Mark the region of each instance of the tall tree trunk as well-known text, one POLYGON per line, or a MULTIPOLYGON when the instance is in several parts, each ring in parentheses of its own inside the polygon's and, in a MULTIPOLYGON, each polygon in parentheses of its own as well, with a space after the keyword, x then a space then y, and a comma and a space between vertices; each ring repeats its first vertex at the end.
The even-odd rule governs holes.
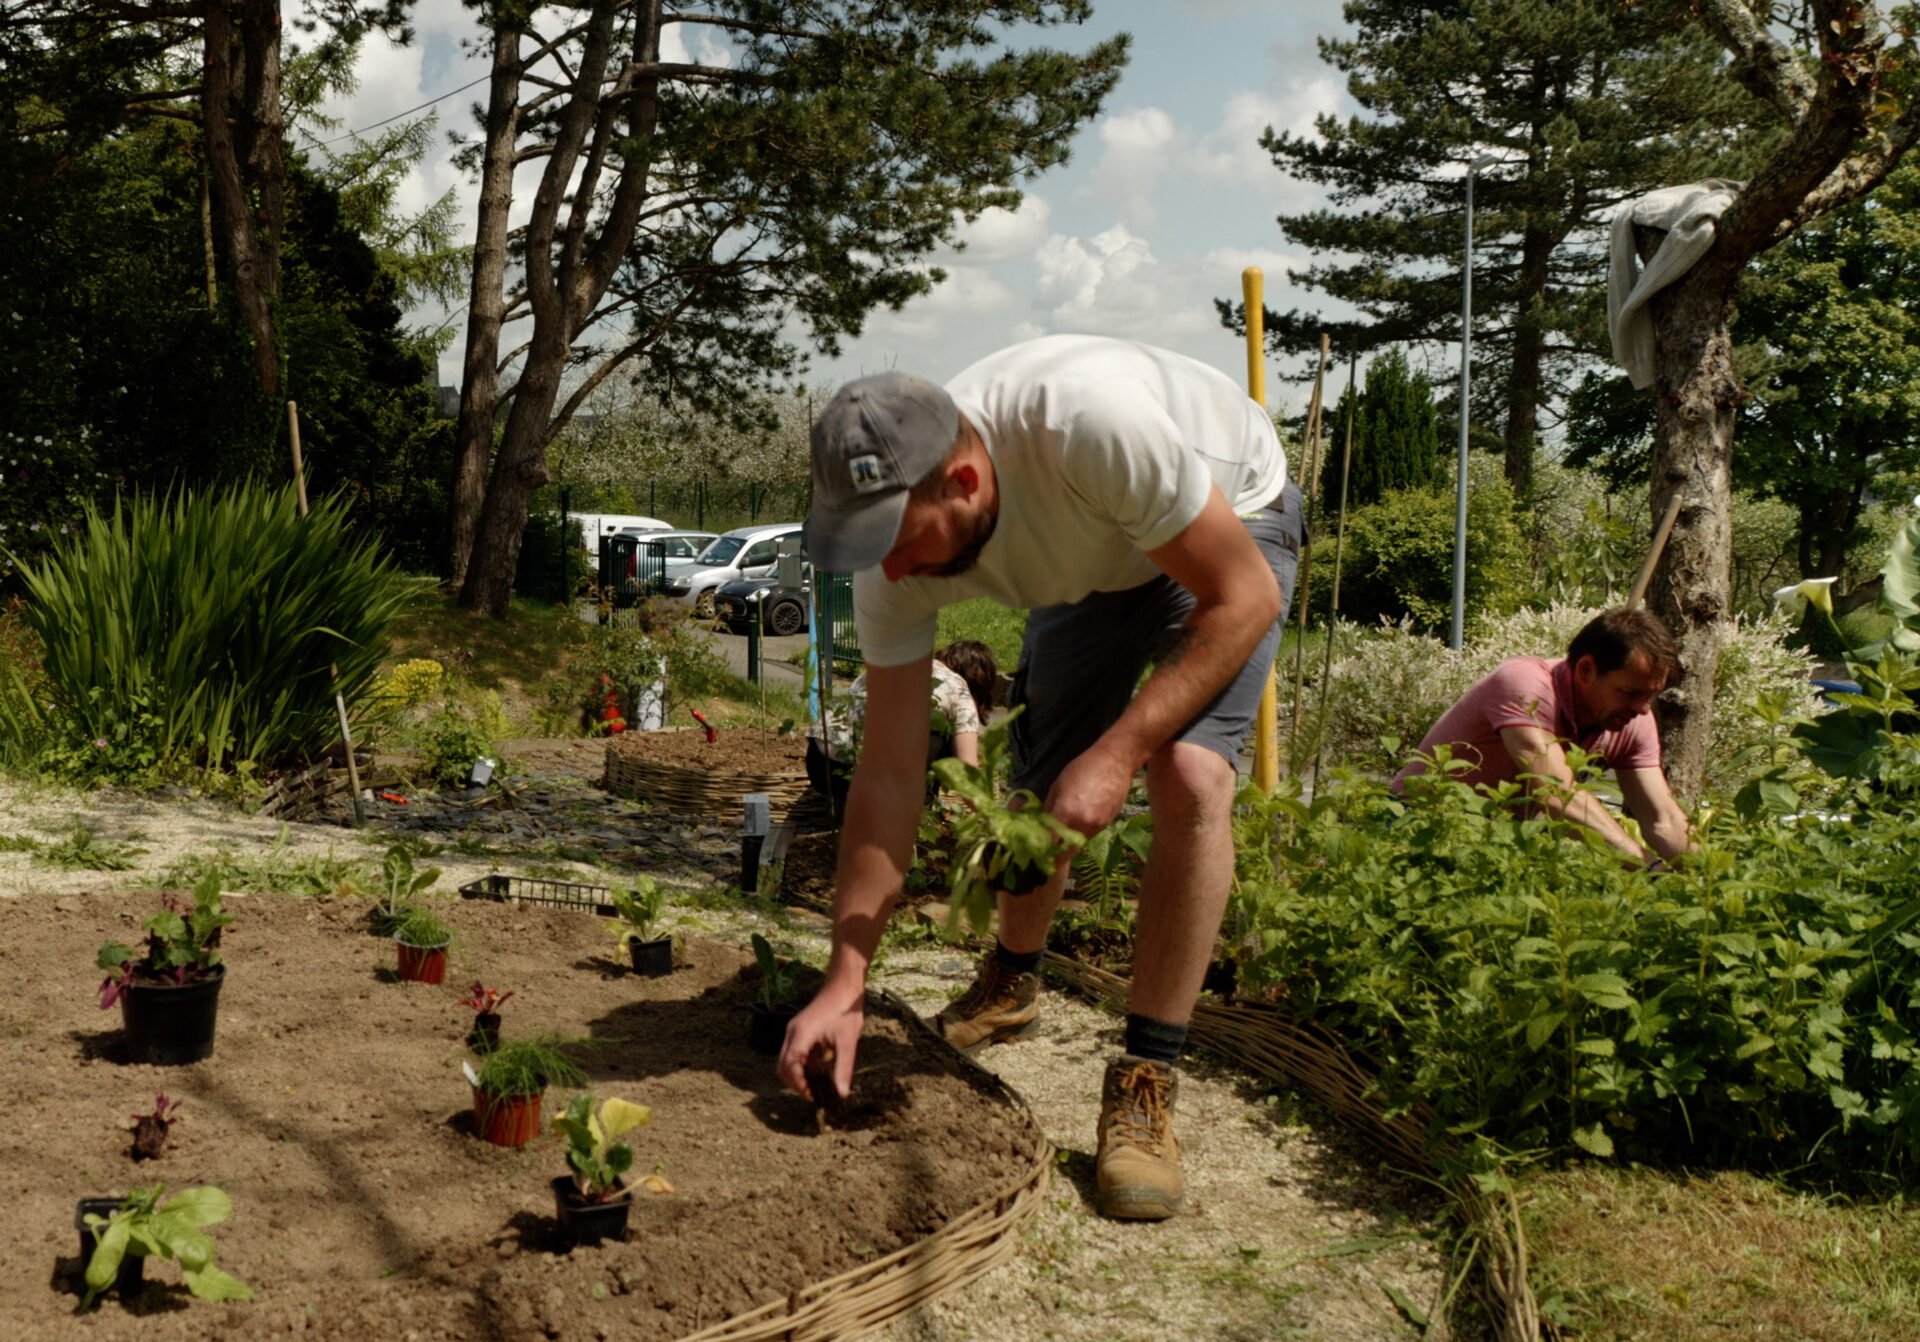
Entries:
MULTIPOLYGON (((1650 532, 1678 494, 1683 502, 1661 562, 1656 568, 1647 595, 1648 606, 1666 622, 1681 645, 1681 672, 1674 686, 1657 705, 1668 777, 1679 796, 1696 799, 1703 789, 1712 722, 1714 685, 1720 658, 1722 626, 1730 614, 1731 456, 1734 423, 1741 394, 1732 370, 1732 343, 1727 324, 1734 283, 1722 266, 1703 265, 1651 300, 1658 358, 1656 429, 1652 448, 1650 532)), ((1657 230, 1635 229, 1641 257, 1650 257, 1664 235, 1657 230)))
POLYGON ((500 335, 505 313, 505 276, 521 66, 521 30, 502 25, 495 28, 476 239, 474 251, 449 521, 449 571, 452 584, 464 585, 486 488, 498 402, 498 370, 500 335))
POLYGON ((636 9, 632 67, 647 71, 621 92, 628 146, 598 238, 588 245, 585 225, 611 139, 620 133, 619 119, 601 114, 603 78, 608 65, 615 21, 626 6, 618 0, 599 0, 578 61, 573 98, 558 127, 527 227, 527 290, 535 326, 482 505, 459 600, 466 609, 495 616, 506 615, 532 495, 548 478, 544 451, 553 431, 552 415, 573 342, 601 300, 634 234, 648 190, 646 151, 659 118, 658 73, 661 0, 644 0, 636 9), (564 232, 559 225, 561 209, 571 200, 573 213, 564 232))
POLYGON ((1517 313, 1507 390, 1504 473, 1516 498, 1524 505, 1532 499, 1534 458, 1547 334, 1543 320, 1549 265, 1557 238, 1542 228, 1529 228, 1523 236, 1517 283, 1517 313))
POLYGON ((228 260, 233 269, 236 300, 252 340, 255 365, 263 400, 277 397, 281 384, 273 307, 278 295, 280 237, 283 223, 284 176, 279 61, 280 16, 277 0, 213 0, 206 12, 203 40, 204 74, 202 124, 212 198, 228 260), (258 197, 258 226, 251 194, 258 197))

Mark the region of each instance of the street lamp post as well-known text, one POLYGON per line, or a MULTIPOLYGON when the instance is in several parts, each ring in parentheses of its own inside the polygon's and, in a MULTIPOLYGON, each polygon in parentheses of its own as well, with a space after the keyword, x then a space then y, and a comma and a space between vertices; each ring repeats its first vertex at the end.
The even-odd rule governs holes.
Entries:
POLYGON ((1497 155, 1483 154, 1469 164, 1466 179, 1466 199, 1463 259, 1463 306, 1462 347, 1460 377, 1452 620, 1449 646, 1457 652, 1463 645, 1465 590, 1469 428, 1473 229, 1473 195, 1476 176, 1482 170, 1498 162, 1497 155))

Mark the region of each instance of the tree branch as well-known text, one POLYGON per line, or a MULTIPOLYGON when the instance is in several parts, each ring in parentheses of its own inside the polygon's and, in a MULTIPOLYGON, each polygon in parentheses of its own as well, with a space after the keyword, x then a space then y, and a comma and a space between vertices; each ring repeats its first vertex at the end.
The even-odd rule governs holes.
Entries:
POLYGON ((1799 54, 1777 39, 1744 0, 1698 0, 1698 10, 1706 27, 1734 58, 1729 77, 1781 112, 1792 123, 1800 122, 1817 94, 1815 80, 1802 64, 1799 54))

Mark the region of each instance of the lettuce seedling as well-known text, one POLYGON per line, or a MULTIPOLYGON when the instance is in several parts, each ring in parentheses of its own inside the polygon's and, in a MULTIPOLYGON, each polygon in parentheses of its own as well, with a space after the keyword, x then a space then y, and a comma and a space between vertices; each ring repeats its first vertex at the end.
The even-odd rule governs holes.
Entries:
POLYGON ((803 966, 801 960, 778 957, 765 937, 755 932, 751 938, 752 948, 761 973, 760 1004, 770 1011, 790 1007, 798 1002, 798 974, 803 966))
POLYGON ((620 1178, 633 1166, 634 1152, 630 1144, 615 1139, 652 1121, 651 1108, 615 1097, 604 1100, 595 1115, 590 1093, 576 1096, 565 1113, 552 1119, 551 1127, 568 1140, 567 1160, 575 1175, 575 1186, 584 1201, 603 1204, 624 1197, 628 1191, 620 1186, 620 1178))
POLYGON ((91 1308, 97 1298, 114 1284, 123 1259, 129 1254, 173 1260, 180 1264, 183 1280, 195 1297, 207 1300, 251 1299, 251 1288, 213 1265, 214 1242, 203 1228, 225 1220, 231 1215, 231 1199, 217 1187, 188 1188, 161 1205, 166 1186, 157 1184, 132 1191, 118 1209, 104 1217, 89 1212, 84 1222, 96 1237, 96 1246, 86 1268, 83 1310, 91 1308))
POLYGON ((664 909, 664 896, 653 879, 639 875, 629 888, 613 887, 608 898, 618 916, 608 922, 620 949, 625 949, 629 943, 653 941, 652 932, 664 909))

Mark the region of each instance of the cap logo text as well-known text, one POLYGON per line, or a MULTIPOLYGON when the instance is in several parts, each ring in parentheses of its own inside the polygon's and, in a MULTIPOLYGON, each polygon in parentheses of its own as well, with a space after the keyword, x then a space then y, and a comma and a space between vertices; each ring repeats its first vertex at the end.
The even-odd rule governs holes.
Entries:
POLYGON ((885 482, 879 458, 874 454, 865 454, 849 458, 848 465, 852 487, 859 493, 866 493, 885 488, 885 482))

